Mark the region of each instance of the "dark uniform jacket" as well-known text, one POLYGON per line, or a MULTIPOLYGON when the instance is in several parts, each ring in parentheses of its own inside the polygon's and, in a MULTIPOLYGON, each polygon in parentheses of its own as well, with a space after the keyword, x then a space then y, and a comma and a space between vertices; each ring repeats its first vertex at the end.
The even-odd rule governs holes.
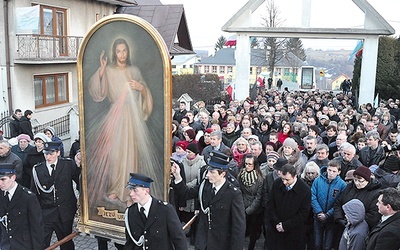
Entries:
MULTIPOLYGON (((73 188, 72 179, 79 187, 79 179, 80 169, 76 166, 75 162, 68 158, 58 158, 58 160, 54 176, 54 182, 56 190, 55 193, 45 193, 35 184, 33 178, 31 188, 34 193, 36 193, 41 207, 42 208, 43 218, 45 222, 56 222, 60 215, 61 221, 68 221, 74 218, 77 208, 77 200, 73 188)), ((34 166, 39 180, 44 189, 49 189, 53 184, 53 179, 50 175, 45 161, 34 166)))
POLYGON ((37 199, 35 195, 25 187, 18 185, 8 207, 7 207, 5 199, 9 199, 4 194, 4 192, 0 192, 0 217, 7 215, 7 231, 4 225, 4 221, 1 226, 1 239, 0 248, 3 250, 15 249, 34 250, 43 250, 43 245, 42 216, 40 211, 40 207, 37 199))
POLYGON ((311 191, 309 186, 304 181, 297 177, 297 181, 291 190, 287 191, 286 188, 281 179, 277 179, 274 181, 272 189, 268 197, 267 208, 271 227, 267 233, 271 233, 271 239, 276 245, 270 249, 304 249, 303 239, 305 230, 305 222, 308 217, 311 207, 311 191), (277 231, 275 227, 281 221, 285 232, 281 233, 277 231))
POLYGON ((27 187, 31 187, 32 170, 33 166, 40 163, 45 161, 46 160, 44 156, 43 151, 38 152, 36 147, 32 147, 27 151, 27 155, 23 163, 23 168, 22 185, 27 187))
POLYGON ((397 212, 385 221, 377 225, 370 233, 367 242, 367 250, 396 250, 400 249, 400 236, 399 232, 400 224, 400 212, 397 212))
MULTIPOLYGON (((184 250, 188 249, 186 237, 182 229, 180 221, 174 208, 170 205, 152 197, 152 201, 145 225, 140 217, 140 213, 138 209, 138 204, 136 203, 127 208, 128 220, 130 231, 133 238, 138 241, 142 234, 144 237, 145 245, 146 249, 166 249, 184 250)), ((129 250, 133 249, 142 250, 143 246, 137 246, 131 238, 127 230, 126 231, 126 240, 125 249, 129 250)))
POLYGON ((227 180, 225 182, 221 188, 213 198, 212 195, 212 185, 208 180, 204 180, 204 186, 201 194, 199 196, 200 188, 199 184, 196 187, 190 188, 182 181, 176 185, 175 189, 178 195, 186 198, 187 199, 193 199, 198 197, 202 199, 203 207, 205 210, 208 206, 210 210, 209 215, 200 209, 198 217, 198 222, 196 231, 195 248, 202 250, 207 249, 230 250, 242 250, 244 245, 246 225, 244 207, 241 191, 227 180))

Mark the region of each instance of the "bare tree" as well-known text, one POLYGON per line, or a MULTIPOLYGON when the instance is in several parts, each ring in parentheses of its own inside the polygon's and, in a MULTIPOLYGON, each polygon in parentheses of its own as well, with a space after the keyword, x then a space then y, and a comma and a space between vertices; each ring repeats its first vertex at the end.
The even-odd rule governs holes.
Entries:
MULTIPOLYGON (((276 64, 283 59, 285 55, 284 50, 286 43, 287 39, 283 38, 268 37, 264 39, 264 46, 267 52, 268 56, 268 64, 270 72, 270 77, 273 77, 274 69, 276 64)), ((274 0, 268 0, 266 6, 266 13, 265 17, 262 17, 263 25, 269 28, 280 27, 284 21, 279 17, 280 13, 277 5, 276 7, 274 0)))

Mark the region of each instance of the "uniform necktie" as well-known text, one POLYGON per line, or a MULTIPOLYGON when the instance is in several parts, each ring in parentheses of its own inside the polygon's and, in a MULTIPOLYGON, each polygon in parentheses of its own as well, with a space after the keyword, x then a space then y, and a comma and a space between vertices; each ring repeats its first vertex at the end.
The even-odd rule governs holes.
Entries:
POLYGON ((51 164, 50 167, 52 168, 51 175, 53 177, 54 177, 55 169, 55 164, 51 164))
POLYGON ((141 207, 140 210, 140 216, 143 223, 145 224, 147 220, 147 218, 144 212, 145 212, 145 208, 143 207, 141 207))
POLYGON ((10 203, 10 198, 9 193, 7 190, 5 194, 6 198, 5 200, 7 207, 10 203))
POLYGON ((287 191, 291 190, 291 188, 292 187, 288 186, 286 188, 287 191))
POLYGON ((212 198, 214 198, 216 194, 216 189, 214 186, 212 189, 212 198))

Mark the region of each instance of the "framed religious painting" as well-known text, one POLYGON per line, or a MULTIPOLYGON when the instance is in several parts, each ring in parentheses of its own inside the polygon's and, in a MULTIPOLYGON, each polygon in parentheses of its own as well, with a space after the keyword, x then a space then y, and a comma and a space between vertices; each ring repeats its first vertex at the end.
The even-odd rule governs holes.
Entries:
POLYGON ((169 172, 169 157, 171 153, 171 79, 171 66, 169 53, 163 39, 154 27, 146 21, 136 16, 118 14, 101 19, 92 27, 84 39, 80 48, 78 62, 80 125, 82 164, 80 203, 80 216, 78 227, 80 231, 101 237, 107 238, 120 243, 124 243, 124 212, 132 202, 126 187, 131 172, 145 174, 154 180, 150 191, 152 195, 163 200, 167 199, 169 172))

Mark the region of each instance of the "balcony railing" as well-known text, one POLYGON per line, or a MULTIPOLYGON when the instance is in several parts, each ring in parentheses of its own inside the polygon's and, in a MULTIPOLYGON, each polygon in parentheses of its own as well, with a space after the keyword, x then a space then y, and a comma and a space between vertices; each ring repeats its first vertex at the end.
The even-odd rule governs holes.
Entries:
POLYGON ((31 34, 33 35, 17 35, 18 44, 17 55, 17 60, 32 60, 36 61, 57 60, 76 60, 77 58, 79 47, 83 40, 83 37, 69 36, 53 36, 37 35, 31 34))

